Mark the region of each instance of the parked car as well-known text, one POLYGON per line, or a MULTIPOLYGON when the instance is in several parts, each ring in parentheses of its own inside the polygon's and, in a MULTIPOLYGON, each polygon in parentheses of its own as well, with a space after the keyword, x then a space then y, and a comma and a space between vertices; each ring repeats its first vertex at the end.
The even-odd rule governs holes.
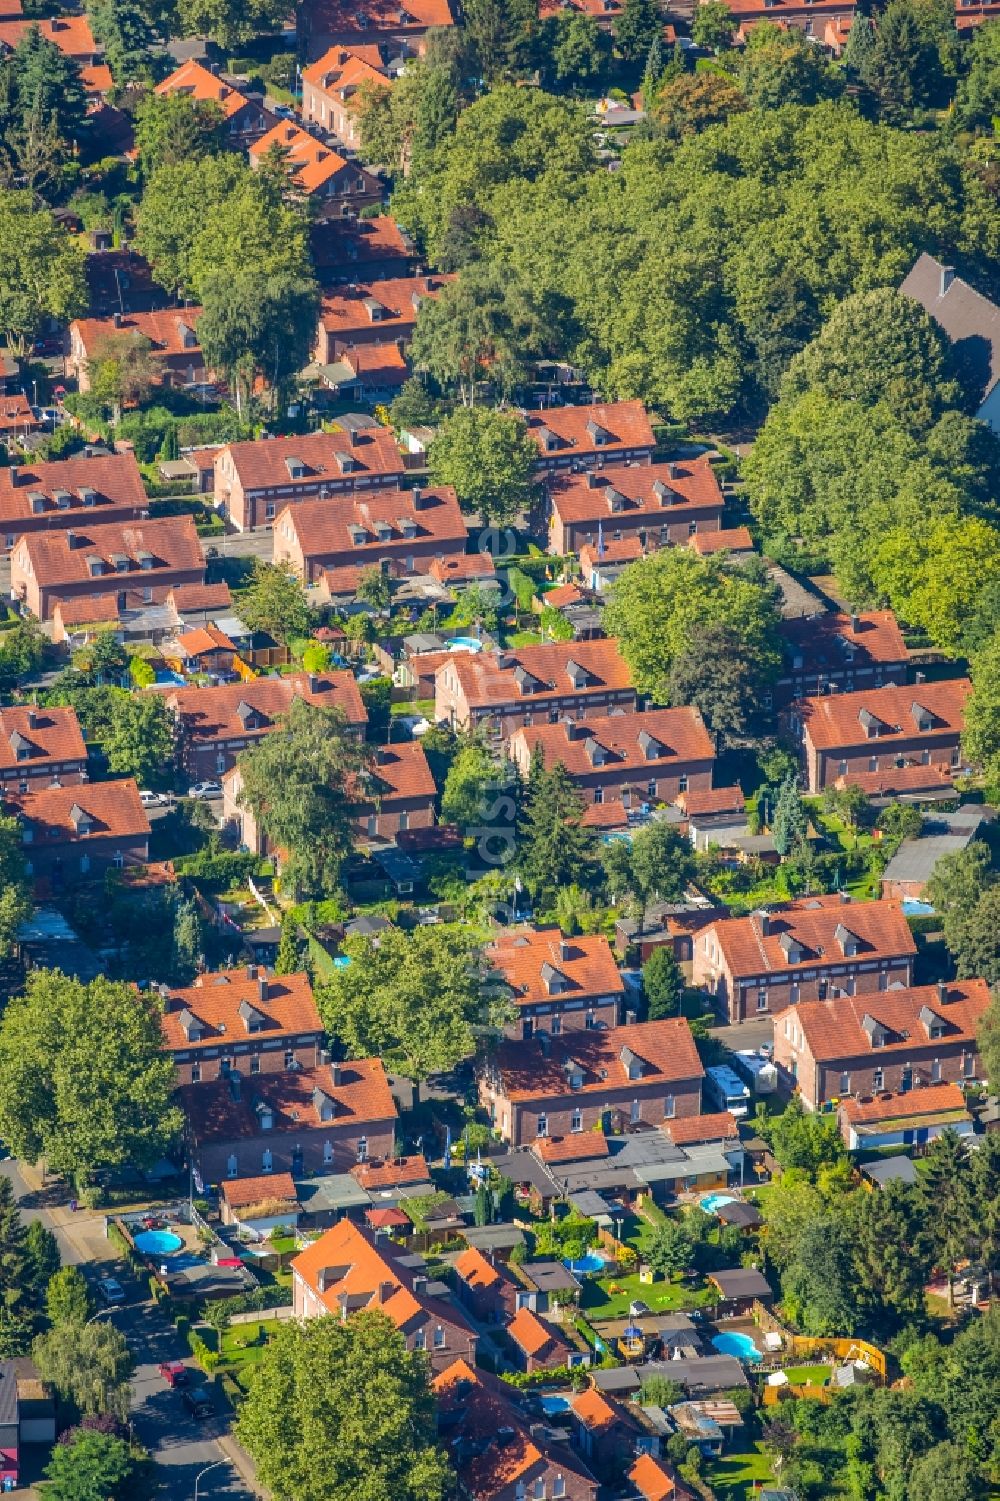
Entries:
POLYGON ((125 1292, 118 1280, 110 1276, 103 1276, 97 1284, 97 1294, 108 1307, 119 1305, 125 1302, 125 1292))
POLYGON ((161 1362, 158 1367, 159 1373, 171 1388, 178 1387, 186 1384, 189 1375, 188 1368, 181 1362, 161 1362))
POLYGON ((222 785, 216 781, 201 781, 189 787, 187 794, 189 798, 203 800, 222 797, 222 785))
POLYGON ((167 805, 169 801, 168 797, 164 794, 149 790, 141 790, 139 794, 141 803, 143 807, 155 807, 167 805))
POLYGON ((183 1403, 192 1416, 200 1421, 212 1415, 215 1409, 206 1385, 182 1388, 181 1394, 183 1403))

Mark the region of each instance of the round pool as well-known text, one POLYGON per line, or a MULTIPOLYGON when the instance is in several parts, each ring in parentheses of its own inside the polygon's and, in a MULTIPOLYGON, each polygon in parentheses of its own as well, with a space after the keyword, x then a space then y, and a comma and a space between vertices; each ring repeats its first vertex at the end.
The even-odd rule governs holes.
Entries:
POLYGON ((540 1403, 543 1410, 549 1417, 568 1411, 571 1405, 570 1400, 561 1394, 553 1393, 543 1393, 540 1397, 540 1403))
POLYGON ((755 1362, 761 1358, 761 1354, 752 1338, 744 1333, 730 1331, 717 1333, 711 1339, 712 1346, 721 1354, 734 1356, 744 1362, 755 1362))
POLYGON ((135 1248, 141 1253, 152 1256, 170 1255, 180 1249, 184 1243, 181 1237, 172 1232, 163 1230, 147 1230, 137 1234, 134 1239, 135 1248))
POLYGON ((727 1204, 736 1202, 735 1196, 727 1193, 717 1192, 706 1195, 700 1201, 700 1207, 706 1212, 712 1214, 717 1213, 718 1209, 727 1204))
POLYGON ((564 1265, 575 1274, 591 1274, 603 1272, 605 1264, 603 1258, 595 1253, 589 1251, 586 1255, 574 1261, 570 1259, 564 1259, 564 1265))
POLYGON ((460 636, 451 639, 447 644, 447 651, 452 652, 466 651, 474 653, 482 652, 483 648, 482 642, 476 638, 460 636))

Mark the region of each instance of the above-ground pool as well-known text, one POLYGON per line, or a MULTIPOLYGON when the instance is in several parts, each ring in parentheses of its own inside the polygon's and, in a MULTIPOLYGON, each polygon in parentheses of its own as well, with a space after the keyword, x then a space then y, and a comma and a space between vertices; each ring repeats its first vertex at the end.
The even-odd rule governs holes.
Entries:
POLYGON ((730 1203, 736 1202, 734 1195, 721 1192, 715 1192, 707 1195, 700 1200, 700 1206, 706 1213, 715 1214, 723 1206, 730 1203))
POLYGON ((711 1339, 711 1344, 720 1354, 731 1355, 745 1362, 753 1362, 761 1359, 761 1354, 753 1340, 749 1335, 733 1331, 716 1333, 711 1339))
POLYGON ((935 908, 928 902, 909 897, 902 900, 901 906, 904 916, 925 916, 934 915, 935 908))
POLYGON ((576 1260, 564 1259, 564 1265, 575 1274, 601 1273, 605 1265, 603 1258, 595 1253, 591 1252, 576 1260))
POLYGON ((181 1237, 172 1232, 163 1230, 146 1230, 137 1234, 134 1239, 135 1248, 141 1253, 152 1256, 169 1255, 179 1250, 184 1244, 181 1237))
POLYGON ((543 1393, 540 1398, 540 1403, 543 1410, 548 1416, 554 1416, 570 1410, 571 1402, 566 1396, 555 1393, 543 1393))
POLYGON ((476 638, 460 636, 453 638, 447 642, 447 650, 451 652, 466 651, 477 653, 483 651, 483 643, 476 638))

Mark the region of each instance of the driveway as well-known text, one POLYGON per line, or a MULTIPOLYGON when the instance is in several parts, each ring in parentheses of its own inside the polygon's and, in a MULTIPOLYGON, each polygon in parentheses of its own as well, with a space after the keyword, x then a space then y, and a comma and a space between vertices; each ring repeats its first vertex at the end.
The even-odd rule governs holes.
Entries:
POLYGON ((179 1393, 168 1389, 156 1370, 160 1361, 185 1359, 195 1377, 203 1379, 173 1327, 147 1298, 147 1289, 115 1262, 115 1251, 104 1236, 102 1216, 68 1210, 68 1191, 60 1184, 34 1190, 24 1179, 15 1160, 0 1161, 0 1172, 12 1179, 24 1220, 39 1219, 54 1232, 65 1264, 79 1265, 92 1283, 105 1271, 113 1271, 126 1289, 127 1303, 104 1317, 123 1331, 135 1356, 132 1409, 135 1432, 160 1468, 158 1496, 163 1501, 192 1501, 196 1476, 208 1466, 223 1462, 199 1483, 199 1498, 225 1498, 229 1501, 250 1501, 257 1493, 248 1487, 222 1445, 233 1446, 227 1435, 228 1417, 221 1402, 216 1416, 198 1423, 187 1413, 179 1393))

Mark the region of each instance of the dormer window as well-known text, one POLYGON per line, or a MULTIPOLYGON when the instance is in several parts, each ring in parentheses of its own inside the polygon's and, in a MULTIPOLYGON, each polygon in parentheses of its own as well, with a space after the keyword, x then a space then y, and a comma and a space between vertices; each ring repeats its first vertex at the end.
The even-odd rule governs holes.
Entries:
POLYGON ((590 676, 586 669, 574 661, 571 660, 566 663, 566 673, 572 685, 576 689, 581 689, 586 686, 590 676))
POLYGON ((887 1045, 889 1038, 889 1030, 868 1013, 862 1017, 861 1025, 868 1037, 872 1048, 879 1049, 887 1045))
POLYGON ((267 1131, 273 1129, 274 1121, 274 1116, 272 1108, 265 1101, 258 1101, 255 1107, 255 1111, 258 1118, 259 1128, 263 1131, 267 1131))
POLYGON ((17 761, 23 761, 30 758, 34 748, 28 740, 18 732, 14 730, 9 738, 10 747, 17 761))
POLYGON ((154 563, 154 558, 152 554, 145 550, 140 550, 135 556, 141 570, 146 571, 152 570, 154 563))
POLYGON ((620 1054, 620 1060, 629 1080, 641 1078, 643 1073, 643 1062, 627 1045, 622 1047, 620 1054))
POLYGON ((788 932, 780 934, 779 945, 782 949, 789 964, 795 964, 801 962, 804 950, 801 944, 788 932))
POLYGON ((865 732, 866 738, 870 739, 878 737, 883 726, 881 721, 867 709, 863 708, 859 711, 858 720, 865 732))
POLYGON ((336 1113, 336 1101, 324 1091, 317 1087, 313 1090, 312 1101, 320 1121, 327 1122, 333 1120, 336 1113))
POLYGON ((834 937, 845 957, 851 957, 858 953, 860 946, 860 939, 842 923, 836 926, 834 937))
POLYGON ((376 298, 368 297, 363 300, 363 305, 369 317, 369 321, 373 323, 384 319, 386 315, 386 309, 376 298))
POLYGON ((104 572, 104 563, 102 559, 95 557, 88 558, 88 566, 91 577, 95 577, 102 576, 104 572))
POLYGON ((918 731, 923 732, 929 731, 933 728, 934 718, 930 711, 915 701, 911 706, 911 715, 918 731))
POLYGON ((53 492, 53 499, 58 509, 63 510, 69 509, 72 501, 72 497, 70 493, 64 489, 55 489, 53 492))
POLYGON ((290 479, 295 480, 301 480, 305 475, 305 463, 299 458, 291 456, 285 458, 285 465, 290 479))
POLYGON ((110 558, 114 571, 120 573, 128 571, 129 565, 129 560, 126 555, 119 553, 113 553, 110 558))
POLYGON ((266 1020, 265 1016, 248 1002, 244 1000, 238 1009, 238 1013, 248 1033, 260 1032, 264 1027, 266 1020))
POLYGON ((94 819, 83 809, 78 804, 74 804, 70 811, 70 819, 78 836, 83 837, 89 836, 93 829, 94 819))
POLYGON ((40 514, 44 512, 46 503, 46 499, 45 495, 39 492, 32 492, 28 497, 30 507, 32 514, 40 514))
POLYGON ((541 978, 547 994, 556 994, 561 993, 568 989, 568 981, 564 974, 548 962, 544 962, 541 968, 541 978))
POLYGON ((97 503, 97 492, 92 488, 88 486, 80 486, 78 493, 83 507, 91 508, 97 503))
POLYGON ((606 764, 608 757, 606 749, 593 737, 588 737, 585 743, 585 752, 591 764, 597 768, 606 764))
POLYGON ((245 730, 255 729, 260 727, 262 719, 258 711, 246 702, 241 700, 237 707, 237 714, 245 730))
POLYGON ((558 439, 555 433, 546 426, 542 426, 536 431, 544 452, 552 452, 558 447, 558 439))
POLYGON ((929 1039, 936 1039, 942 1037, 946 1031, 946 1023, 940 1016, 929 1007, 924 1005, 919 1012, 919 1019, 923 1025, 929 1039))
POLYGON ((179 1022, 188 1042, 196 1042, 201 1040, 204 1034, 204 1029, 201 1020, 191 1012, 186 1006, 179 1014, 179 1022))
POLYGON ((604 446, 613 440, 613 435, 605 428, 593 419, 590 419, 586 426, 586 430, 594 446, 604 446))
POLYGON ((612 485, 608 485, 605 490, 605 497, 607 501, 609 511, 613 513, 623 511, 627 505, 626 497, 612 485))
POLYGON ((359 467, 353 456, 345 452, 337 452, 335 455, 335 460, 341 474, 351 473, 359 467))
POLYGON ((645 760, 653 760, 662 757, 664 753, 664 747, 645 730, 641 730, 637 738, 637 744, 640 752, 645 760))

